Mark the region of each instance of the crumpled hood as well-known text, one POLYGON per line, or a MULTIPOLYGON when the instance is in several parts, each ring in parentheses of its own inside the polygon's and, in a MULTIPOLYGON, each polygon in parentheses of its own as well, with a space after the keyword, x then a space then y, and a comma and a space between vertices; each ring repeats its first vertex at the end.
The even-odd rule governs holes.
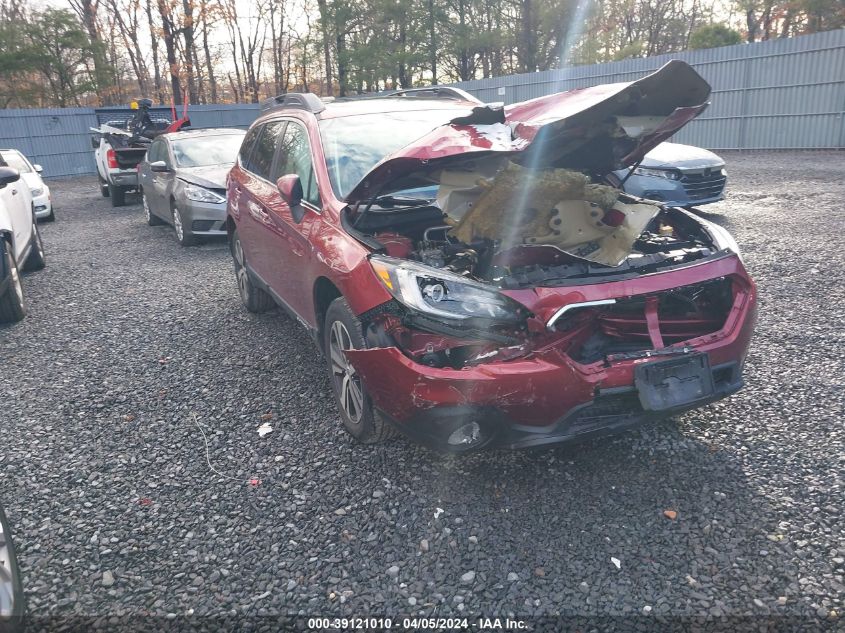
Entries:
POLYGON ((719 167, 724 166, 724 160, 712 152, 704 149, 688 145, 665 142, 652 149, 643 159, 641 166, 646 167, 673 167, 683 169, 697 169, 719 167))
POLYGON ((345 198, 350 204, 394 191, 431 184, 435 171, 448 167, 454 169, 488 156, 505 156, 525 166, 579 169, 605 173, 634 164, 704 110, 708 104, 710 86, 685 62, 672 60, 655 72, 637 81, 602 85, 549 95, 501 108, 476 107, 471 115, 454 119, 380 161, 353 189, 345 198))
POLYGON ((189 168, 185 167, 181 167, 177 169, 176 176, 181 179, 186 181, 206 188, 217 189, 225 189, 227 176, 234 163, 227 163, 225 164, 189 168))

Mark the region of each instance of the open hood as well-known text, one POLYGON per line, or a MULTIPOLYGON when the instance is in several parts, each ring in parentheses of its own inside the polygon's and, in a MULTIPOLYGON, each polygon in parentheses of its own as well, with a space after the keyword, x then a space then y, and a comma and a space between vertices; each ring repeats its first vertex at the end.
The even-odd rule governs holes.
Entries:
POLYGON ((637 163, 651 150, 707 108, 711 86, 685 62, 672 60, 655 72, 637 81, 602 85, 559 93, 499 108, 484 106, 476 107, 470 115, 452 120, 383 159, 361 180, 344 199, 351 203, 367 200, 375 196, 437 182, 435 172, 444 169, 473 169, 473 161, 494 156, 507 157, 527 168, 565 168, 604 173, 637 163))

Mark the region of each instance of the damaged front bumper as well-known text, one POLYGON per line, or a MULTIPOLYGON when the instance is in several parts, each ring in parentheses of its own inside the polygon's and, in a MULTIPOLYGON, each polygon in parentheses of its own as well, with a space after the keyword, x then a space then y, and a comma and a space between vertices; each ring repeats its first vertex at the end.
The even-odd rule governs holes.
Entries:
MULTIPOLYGON (((500 360, 455 369, 426 366, 407 356, 397 346, 347 351, 346 355, 361 376, 376 409, 406 434, 436 448, 458 452, 490 446, 529 447, 622 430, 650 419, 663 418, 712 402, 739 390, 743 385, 741 373, 756 316, 756 290, 737 257, 731 256, 685 269, 621 281, 560 289, 561 302, 596 301, 609 298, 646 296, 669 288, 721 278, 732 279, 733 302, 719 330, 648 351, 608 356, 591 363, 570 354, 565 346, 544 345, 523 358, 500 360), (659 362, 670 368, 656 378, 644 378, 643 366, 655 367, 659 362)), ((540 301, 550 307, 550 289, 544 288, 540 301)))

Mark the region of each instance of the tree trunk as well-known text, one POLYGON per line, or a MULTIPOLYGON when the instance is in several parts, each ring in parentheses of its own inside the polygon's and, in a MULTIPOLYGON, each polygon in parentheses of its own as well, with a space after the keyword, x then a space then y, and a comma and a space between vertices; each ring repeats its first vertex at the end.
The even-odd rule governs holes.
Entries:
POLYGON ((428 6, 429 14, 428 18, 429 22, 429 36, 430 58, 430 62, 432 77, 432 85, 437 85, 437 52, 436 29, 436 18, 435 13, 434 0, 428 0, 428 6))
POLYGON ((326 0, 316 0, 319 8, 323 49, 325 70, 326 90, 326 96, 333 96, 332 71, 330 49, 330 36, 329 32, 330 16, 326 0))
POLYGON ((182 29, 185 45, 184 55, 186 74, 186 78, 188 97, 189 103, 197 103, 196 89, 194 67, 196 56, 194 37, 193 12, 193 0, 182 0, 184 15, 184 20, 182 29))
POLYGON ((179 77, 179 65, 176 56, 176 49, 174 39, 174 33, 175 29, 169 7, 167 5, 166 0, 157 0, 158 7, 162 22, 163 36, 169 70, 173 104, 177 105, 182 103, 182 94, 179 77))
POLYGON ((164 105, 164 94, 162 89, 162 85, 158 52, 158 38, 154 31, 154 25, 152 13, 152 0, 146 0, 145 7, 146 16, 151 34, 151 48, 154 73, 154 87, 160 105, 164 105))
POLYGON ((211 103, 218 103, 217 85, 212 62, 208 37, 208 23, 207 6, 203 0, 201 14, 203 19, 202 26, 202 36, 203 48, 205 59, 207 77, 210 89, 210 95, 211 103))

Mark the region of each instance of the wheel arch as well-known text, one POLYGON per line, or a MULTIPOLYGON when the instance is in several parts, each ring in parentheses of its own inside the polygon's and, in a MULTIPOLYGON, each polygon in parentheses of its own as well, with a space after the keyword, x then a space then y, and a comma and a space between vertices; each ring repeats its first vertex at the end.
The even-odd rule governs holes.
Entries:
POLYGON ((317 336, 318 347, 324 352, 324 325, 325 317, 329 307, 334 300, 343 296, 339 288, 330 280, 327 277, 321 276, 315 282, 313 290, 313 301, 315 318, 318 336, 317 336))

